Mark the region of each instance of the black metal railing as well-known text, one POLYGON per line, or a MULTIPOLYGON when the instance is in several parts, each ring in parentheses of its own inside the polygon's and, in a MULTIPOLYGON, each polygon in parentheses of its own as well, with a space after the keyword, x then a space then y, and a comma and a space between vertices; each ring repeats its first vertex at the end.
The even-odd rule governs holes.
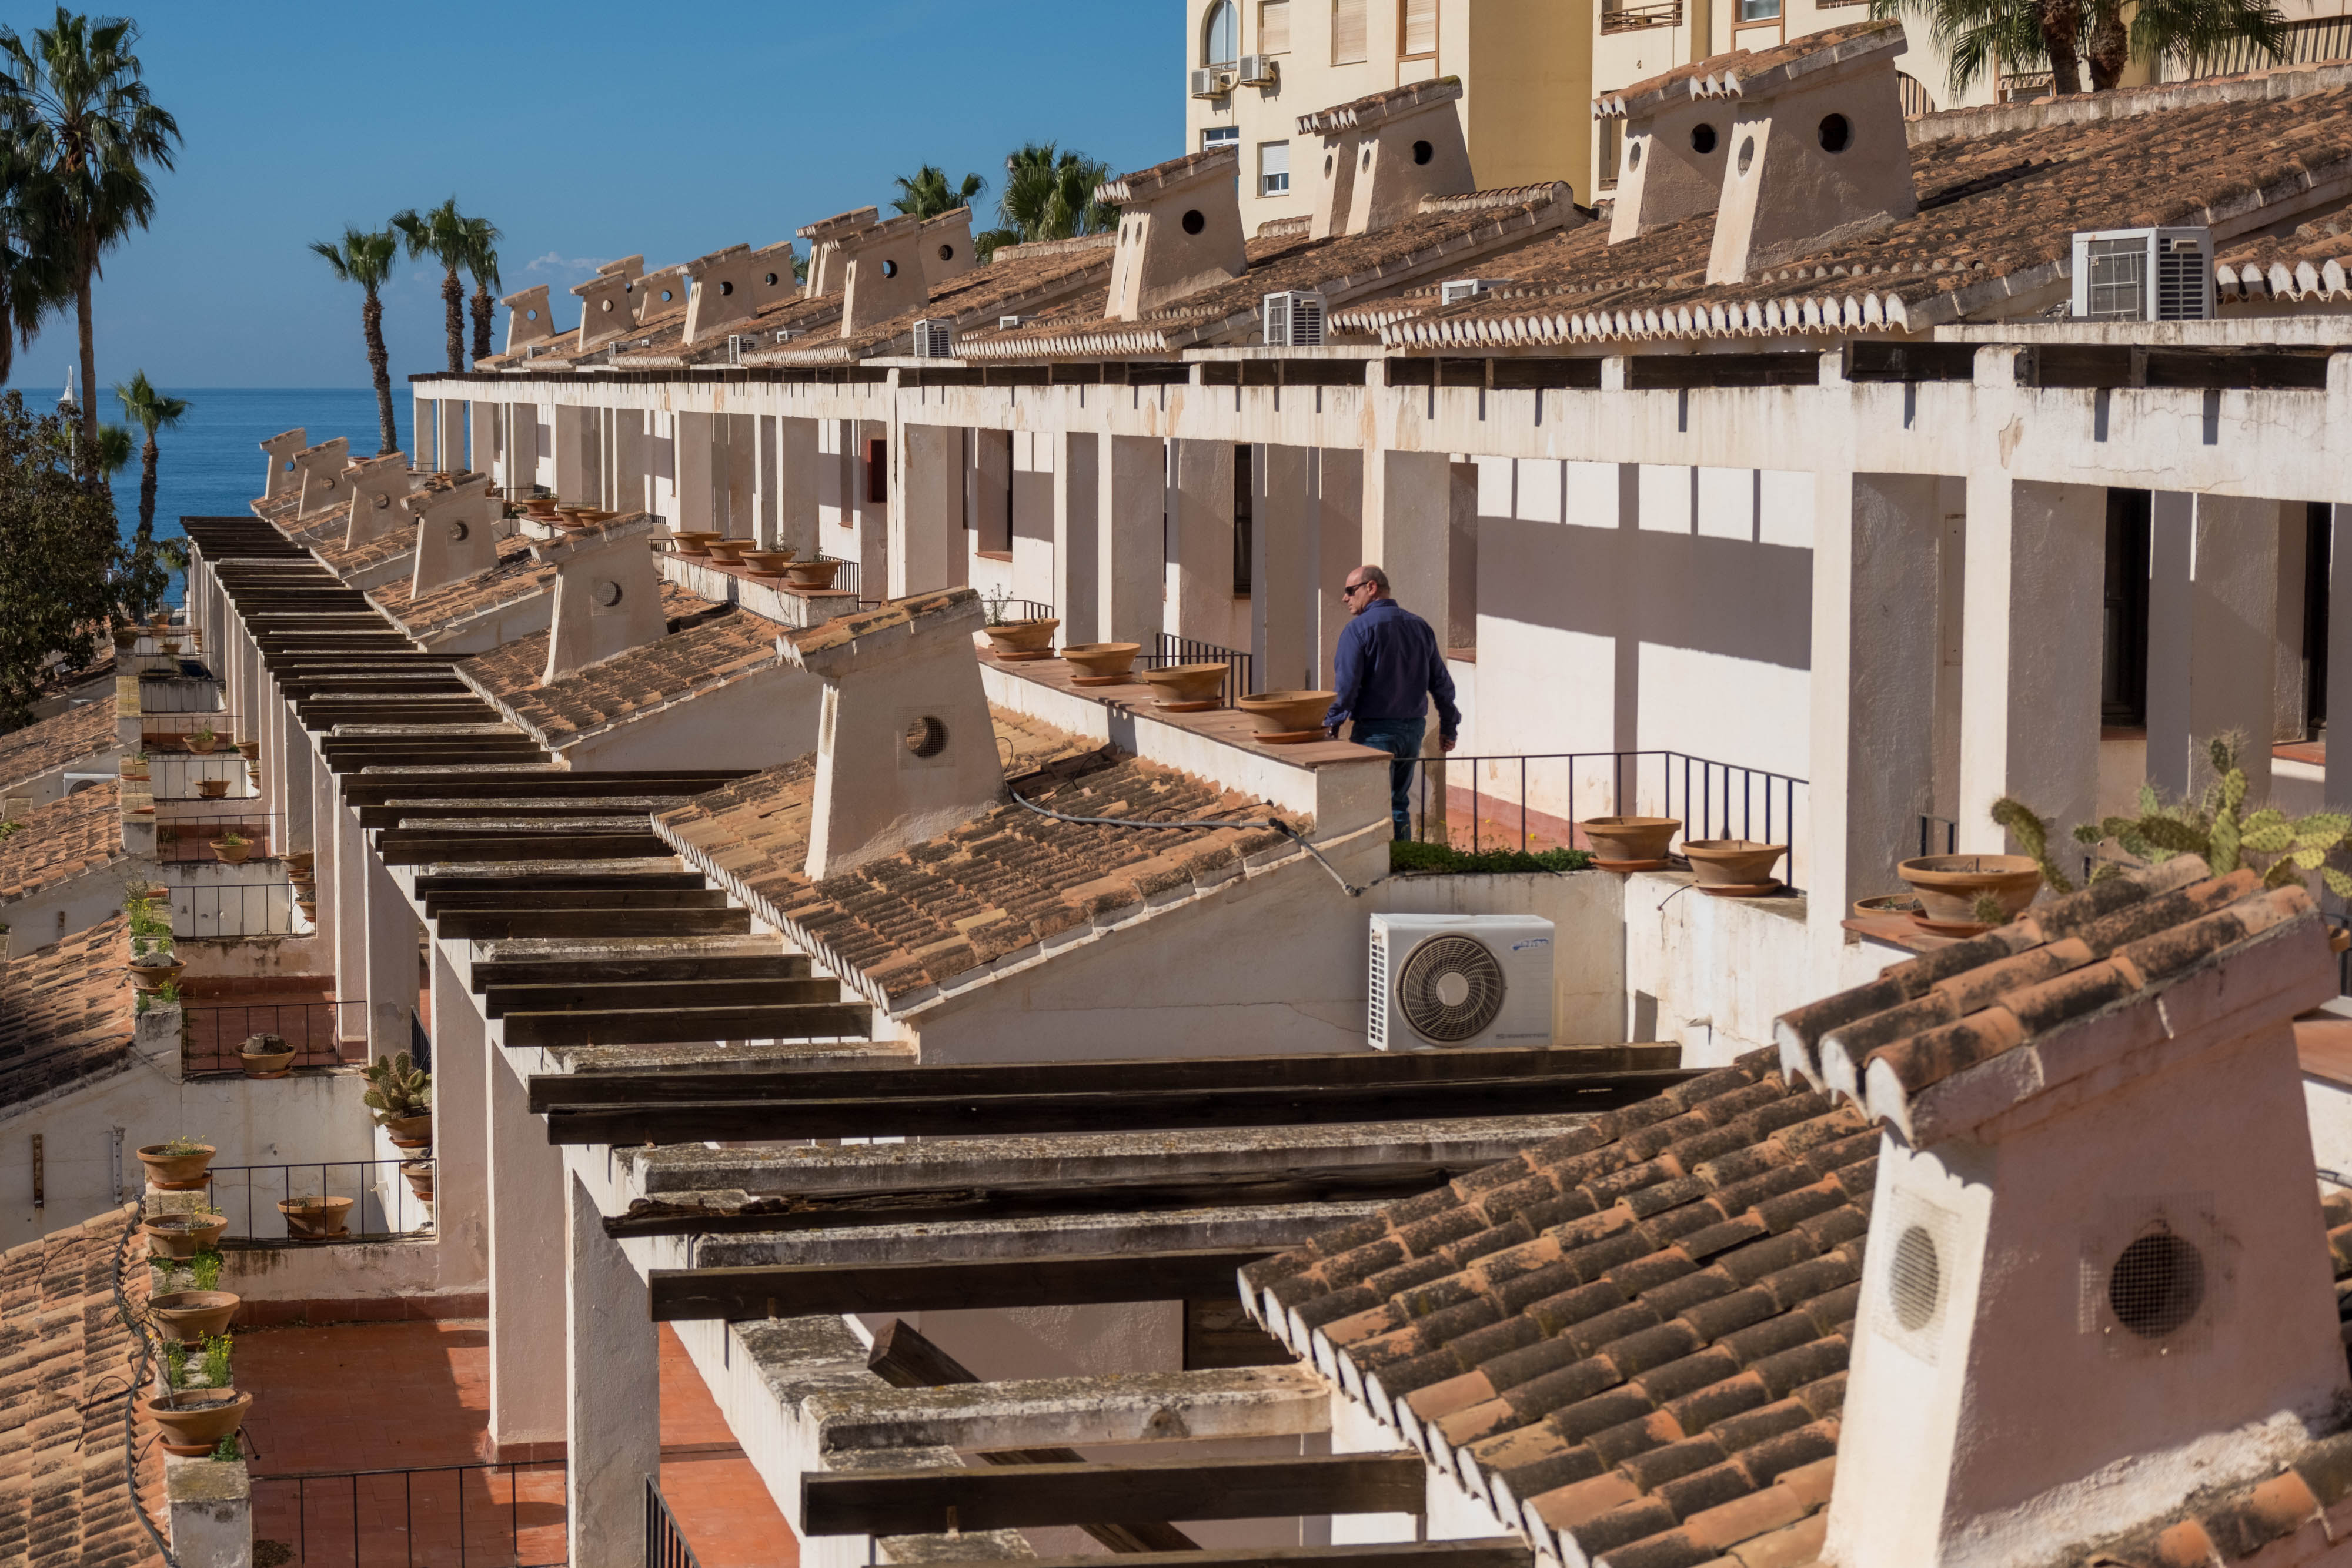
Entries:
POLYGON ((156 821, 158 859, 169 862, 229 862, 212 846, 232 830, 247 842, 242 860, 268 860, 284 852, 285 844, 284 813, 245 810, 241 801, 224 800, 217 813, 183 813, 156 821))
POLYGON ((270 883, 176 884, 170 889, 173 936, 181 939, 222 939, 296 934, 296 912, 290 883, 278 882, 270 883))
POLYGON ((557 1459, 251 1477, 254 1538, 282 1542, 294 1552, 289 1563, 302 1568, 561 1568, 569 1562, 565 1506, 566 1460, 557 1459))
POLYGON ((814 559, 837 562, 833 585, 835 590, 858 593, 863 602, 860 563, 827 555, 820 551, 814 559))
POLYGON ((362 1000, 314 1000, 242 1003, 183 1002, 183 1076, 242 1072, 241 1045, 255 1034, 276 1034, 295 1051, 293 1069, 314 1069, 366 1060, 366 1003, 362 1000), (342 1041, 353 1041, 352 1055, 345 1058, 342 1041))
POLYGON ((1918 854, 1922 857, 1937 854, 1957 854, 1957 821, 1924 814, 1919 819, 1918 854))
POLYGON ((209 754, 165 754, 161 759, 151 756, 150 784, 152 798, 159 804, 249 801, 259 794, 244 759, 234 750, 226 747, 209 754), (226 786, 220 793, 208 795, 203 792, 202 781, 215 780, 226 786))
MULTIPOLYGON (((240 734, 238 715, 224 709, 197 708, 184 710, 142 710, 141 720, 142 741, 149 750, 188 750, 190 738, 208 729, 214 733, 219 752, 235 756, 234 741, 240 734)), ((159 695, 158 701, 170 700, 159 695)))
POLYGON ((1008 597, 997 598, 983 598, 983 602, 990 612, 990 625, 1013 622, 1054 619, 1055 606, 1045 602, 1008 597))
POLYGON ((1258 690, 1254 679, 1252 654, 1194 639, 1156 632, 1151 650, 1139 655, 1136 664, 1142 668, 1162 668, 1177 665, 1222 662, 1228 665, 1222 695, 1226 706, 1231 706, 1238 697, 1258 690))
POLYGON ((430 1192, 434 1164, 428 1153, 411 1159, 308 1162, 238 1166, 211 1166, 207 1173, 207 1208, 228 1218, 224 1241, 252 1243, 299 1240, 320 1245, 404 1239, 420 1235, 432 1216, 429 1203, 414 1191, 406 1172, 417 1169, 430 1192), (320 1200, 320 1207, 303 1205, 319 1217, 299 1227, 279 1206, 300 1198, 320 1200), (339 1221, 322 1212, 331 1198, 349 1198, 339 1221))
POLYGON ((699 1561, 666 1501, 654 1477, 648 1476, 646 1480, 645 1514, 645 1568, 700 1568, 699 1561))
POLYGON ((1783 880, 1801 892, 1797 796, 1808 781, 1763 769, 1664 750, 1408 758, 1415 838, 1442 839, 1458 848, 1538 850, 1580 847, 1576 821, 1594 815, 1652 815, 1682 819, 1684 840, 1735 838, 1788 845, 1783 880))

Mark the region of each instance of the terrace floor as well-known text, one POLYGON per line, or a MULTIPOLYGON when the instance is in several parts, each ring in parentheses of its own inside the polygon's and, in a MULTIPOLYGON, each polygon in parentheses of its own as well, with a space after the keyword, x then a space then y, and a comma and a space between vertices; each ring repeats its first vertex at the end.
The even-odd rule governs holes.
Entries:
MULTIPOLYGON (((481 1320, 256 1330, 236 1336, 236 1381, 257 1396, 247 1432, 254 1450, 256 1559, 298 1568, 377 1568, 377 1564, 499 1565, 563 1562, 562 1469, 554 1462, 496 1470, 475 1469, 488 1440, 488 1334, 481 1320), (415 1475, 346 1479, 362 1470, 422 1471, 415 1475), (267 1479, 298 1475, 346 1478, 295 1483, 267 1479), (280 1557, 259 1543, 281 1542, 293 1554, 280 1557)), ((797 1542, 734 1439, 673 1332, 661 1329, 663 1494, 704 1568, 787 1568, 797 1562, 797 1542)))

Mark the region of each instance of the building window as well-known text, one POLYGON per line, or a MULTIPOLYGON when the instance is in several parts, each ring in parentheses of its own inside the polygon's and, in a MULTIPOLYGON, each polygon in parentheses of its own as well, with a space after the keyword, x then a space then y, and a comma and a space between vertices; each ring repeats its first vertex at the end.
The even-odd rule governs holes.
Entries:
POLYGON ((1334 65, 1365 63, 1368 55, 1367 0, 1331 0, 1331 60, 1334 65))
POLYGON ((1238 60, 1238 11, 1233 0, 1215 0, 1209 9, 1203 26, 1201 64, 1205 68, 1230 67, 1238 60))
POLYGON ((1261 144, 1258 156, 1259 172, 1259 193, 1262 197, 1286 194, 1289 189, 1288 141, 1278 141, 1261 144))
POLYGON ((1739 0, 1738 19, 1741 24, 1760 23, 1778 21, 1782 16, 1782 0, 1739 0))
POLYGON ((1290 16, 1291 0, 1260 0, 1258 15, 1258 54, 1286 54, 1290 48, 1290 16))
POLYGON ((1254 559, 1253 447, 1244 444, 1234 447, 1234 535, 1233 592, 1235 597, 1250 597, 1253 592, 1254 559))
POLYGON ((1240 141, 1240 130, 1234 126, 1213 126, 1203 129, 1201 134, 1201 151, 1207 152, 1225 147, 1236 147, 1240 141))
POLYGON ((1434 57, 1438 48, 1438 0, 1402 0, 1400 9, 1399 56, 1402 58, 1434 57))
POLYGON ((1599 190, 1613 190, 1617 185, 1622 138, 1622 123, 1614 118, 1600 121, 1597 184, 1599 190))

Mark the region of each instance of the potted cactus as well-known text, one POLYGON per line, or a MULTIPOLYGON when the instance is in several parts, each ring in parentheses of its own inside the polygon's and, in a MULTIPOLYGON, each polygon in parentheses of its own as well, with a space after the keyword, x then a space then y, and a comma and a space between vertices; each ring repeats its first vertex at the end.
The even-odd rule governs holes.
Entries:
POLYGON ((211 841, 210 847, 221 862, 232 864, 242 864, 251 852, 252 841, 232 828, 225 831, 221 837, 211 841))
POLYGON ((270 1033, 257 1033, 245 1039, 240 1051, 240 1063, 245 1076, 256 1079, 274 1079, 287 1076, 297 1052, 281 1036, 270 1033))
POLYGON ((371 1086, 362 1095, 362 1103, 385 1129, 395 1146, 406 1149, 429 1148, 432 1136, 431 1073, 415 1066, 410 1053, 404 1051, 391 1057, 381 1057, 362 1071, 371 1086))

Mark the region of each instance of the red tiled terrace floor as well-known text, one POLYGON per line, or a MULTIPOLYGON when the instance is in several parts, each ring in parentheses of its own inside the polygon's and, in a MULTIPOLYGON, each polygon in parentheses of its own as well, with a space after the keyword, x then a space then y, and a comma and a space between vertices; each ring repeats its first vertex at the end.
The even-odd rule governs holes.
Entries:
MULTIPOLYGON (((236 1336, 236 1382, 257 1396, 247 1431, 259 1455, 250 1464, 256 1478, 478 1464, 488 1431, 488 1337, 481 1320, 260 1330, 236 1336)), ((300 1546, 299 1568, 456 1568, 460 1562, 457 1513, 462 1493, 466 1568, 554 1563, 564 1559, 561 1468, 551 1463, 509 1471, 445 1473, 372 1479, 353 1483, 308 1483, 300 1508, 292 1484, 257 1482, 255 1537, 300 1546)), ((731 1436, 674 1333, 661 1328, 663 1493, 704 1568, 789 1568, 797 1563, 797 1542, 731 1436)))

